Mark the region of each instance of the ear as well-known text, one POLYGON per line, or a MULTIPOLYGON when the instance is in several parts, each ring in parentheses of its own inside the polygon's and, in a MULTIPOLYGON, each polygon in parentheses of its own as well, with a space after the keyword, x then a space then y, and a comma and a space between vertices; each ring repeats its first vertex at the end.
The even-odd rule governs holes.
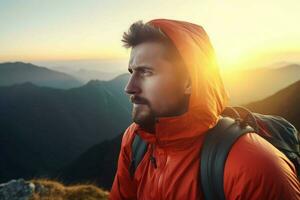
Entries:
POLYGON ((192 85, 190 77, 188 77, 188 79, 187 77, 185 81, 184 88, 185 92, 184 93, 188 95, 190 95, 192 91, 192 85))

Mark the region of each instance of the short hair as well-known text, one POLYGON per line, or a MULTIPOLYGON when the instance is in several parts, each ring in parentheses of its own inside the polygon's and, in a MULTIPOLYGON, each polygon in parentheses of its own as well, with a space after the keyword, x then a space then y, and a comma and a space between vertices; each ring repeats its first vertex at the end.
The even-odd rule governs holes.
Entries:
POLYGON ((148 23, 143 23, 141 19, 131 25, 128 31, 123 33, 122 41, 125 48, 132 48, 144 42, 152 41, 161 43, 166 46, 167 51, 166 56, 165 54, 166 59, 172 62, 175 62, 181 65, 184 65, 183 59, 177 49, 173 43, 160 28, 157 28, 152 25, 148 23))

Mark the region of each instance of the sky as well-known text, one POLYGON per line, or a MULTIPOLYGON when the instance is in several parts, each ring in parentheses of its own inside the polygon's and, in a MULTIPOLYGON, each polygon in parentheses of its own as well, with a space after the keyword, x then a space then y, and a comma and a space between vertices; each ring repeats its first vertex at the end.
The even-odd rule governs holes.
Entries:
POLYGON ((218 61, 222 69, 251 68, 273 65, 280 63, 300 63, 300 28, 299 24, 300 14, 300 0, 199 0, 195 1, 185 0, 155 0, 149 1, 133 0, 129 1, 113 0, 86 0, 82 1, 70 0, 0 0, 0 62, 13 61, 20 61, 58 65, 66 65, 77 61, 82 62, 98 61, 126 63, 129 56, 130 50, 122 47, 121 39, 123 32, 128 30, 129 26, 134 22, 141 20, 145 22, 157 18, 162 18, 189 21, 203 26, 207 32, 217 53, 218 61))

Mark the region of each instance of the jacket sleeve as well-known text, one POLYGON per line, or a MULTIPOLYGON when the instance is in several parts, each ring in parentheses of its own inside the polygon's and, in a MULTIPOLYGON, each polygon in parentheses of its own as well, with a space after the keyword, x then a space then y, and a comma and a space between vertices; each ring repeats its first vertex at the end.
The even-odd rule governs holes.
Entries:
POLYGON ((113 183, 110 193, 109 198, 111 200, 133 200, 137 199, 136 196, 136 186, 134 182, 131 178, 129 172, 130 161, 131 153, 131 144, 130 140, 132 134, 133 134, 130 130, 130 126, 125 132, 123 135, 122 140, 121 147, 118 160, 117 172, 116 172, 113 183))
POLYGON ((224 177, 224 188, 226 199, 231 200, 255 200, 259 199, 270 200, 300 200, 300 185, 297 177, 295 168, 294 166, 283 153, 278 150, 272 145, 255 133, 248 133, 240 138, 233 146, 229 154, 225 164, 224 177))

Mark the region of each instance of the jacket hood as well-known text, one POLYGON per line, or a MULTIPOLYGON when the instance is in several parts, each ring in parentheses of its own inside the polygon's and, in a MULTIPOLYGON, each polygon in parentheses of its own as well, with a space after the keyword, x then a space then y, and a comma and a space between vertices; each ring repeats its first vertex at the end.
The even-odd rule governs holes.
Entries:
MULTIPOLYGON (((218 120, 219 116, 226 106, 228 102, 228 96, 223 84, 216 59, 214 50, 207 34, 201 26, 189 22, 167 19, 156 19, 146 22, 159 29, 173 42, 184 62, 191 79, 192 85, 192 92, 190 97, 189 108, 185 114, 179 116, 158 118, 156 132, 156 137, 158 137, 162 140, 176 140, 182 137, 192 137, 201 134, 214 126, 218 120), (178 131, 182 135, 173 133, 178 131), (195 131, 187 131, 192 128, 195 131), (182 131, 186 132, 183 135, 182 131)), ((150 137, 143 137, 148 139, 150 137)))

